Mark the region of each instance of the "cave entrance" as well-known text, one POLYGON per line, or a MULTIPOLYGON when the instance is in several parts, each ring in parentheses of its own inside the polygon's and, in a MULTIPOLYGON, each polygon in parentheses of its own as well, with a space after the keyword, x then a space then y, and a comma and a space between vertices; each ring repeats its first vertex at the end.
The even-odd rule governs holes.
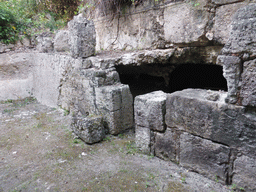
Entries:
POLYGON ((161 90, 167 93, 170 93, 188 88, 196 88, 227 91, 227 84, 226 80, 223 76, 222 66, 215 65, 197 64, 186 64, 166 66, 167 65, 153 64, 155 65, 129 66, 116 66, 116 69, 120 77, 121 83, 129 85, 133 97, 155 91, 161 90))

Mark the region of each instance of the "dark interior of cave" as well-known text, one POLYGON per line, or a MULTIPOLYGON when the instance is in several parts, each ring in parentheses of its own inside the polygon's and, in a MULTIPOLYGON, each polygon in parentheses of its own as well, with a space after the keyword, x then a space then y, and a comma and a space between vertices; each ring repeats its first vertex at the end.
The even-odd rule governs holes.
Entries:
MULTIPOLYGON (((151 73, 149 74, 146 66, 141 67, 121 66, 116 66, 117 71, 120 77, 121 83, 129 85, 133 97, 144 94, 154 91, 161 90, 167 93, 170 93, 188 88, 196 88, 216 90, 222 90, 227 91, 227 84, 226 80, 223 75, 222 67, 217 65, 195 64, 185 64, 176 66, 174 70, 168 74, 168 80, 169 84, 167 85, 165 80, 163 76, 160 76, 161 72, 166 72, 166 68, 161 68, 158 64, 154 68, 155 71, 158 71, 157 76, 151 73)), ((152 71, 152 65, 150 69, 152 71)))

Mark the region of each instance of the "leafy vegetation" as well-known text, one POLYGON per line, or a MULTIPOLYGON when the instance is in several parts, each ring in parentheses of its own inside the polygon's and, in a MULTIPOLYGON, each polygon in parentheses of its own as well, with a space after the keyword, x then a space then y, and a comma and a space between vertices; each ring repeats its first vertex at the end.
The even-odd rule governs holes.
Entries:
POLYGON ((53 31, 65 26, 67 22, 72 18, 78 5, 79 0, 43 0, 39 1, 35 0, 0 0, 0 42, 7 44, 14 43, 25 36, 29 37, 37 33, 48 30, 53 31))
POLYGON ((40 33, 46 31, 54 31, 65 26, 68 21, 76 14, 85 10, 94 11, 97 7, 103 15, 108 15, 110 14, 115 15, 119 15, 123 10, 125 6, 134 5, 139 2, 141 3, 144 0, 133 1, 135 0, 39 0, 0 0, 0 42, 7 44, 11 43, 15 43, 16 41, 25 37, 29 38, 37 33, 40 33))

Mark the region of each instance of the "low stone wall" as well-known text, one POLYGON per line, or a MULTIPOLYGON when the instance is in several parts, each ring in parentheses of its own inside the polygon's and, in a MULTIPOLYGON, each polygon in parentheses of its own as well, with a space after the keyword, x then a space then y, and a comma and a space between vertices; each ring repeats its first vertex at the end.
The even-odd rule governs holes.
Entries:
POLYGON ((241 106, 229 105, 224 102, 227 93, 195 89, 188 89, 170 94, 166 94, 162 92, 155 92, 135 97, 135 121, 136 143, 140 150, 148 154, 153 154, 163 159, 173 161, 191 170, 204 175, 212 179, 217 179, 227 184, 235 184, 252 191, 256 189, 255 181, 253 181, 256 175, 255 163, 256 161, 256 117, 254 109, 249 109, 241 106))

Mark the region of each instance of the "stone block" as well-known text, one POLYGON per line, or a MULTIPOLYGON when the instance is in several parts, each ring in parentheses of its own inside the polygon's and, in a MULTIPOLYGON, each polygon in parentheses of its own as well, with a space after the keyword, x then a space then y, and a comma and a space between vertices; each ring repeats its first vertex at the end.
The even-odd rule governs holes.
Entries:
POLYGON ((135 99, 134 106, 135 120, 135 124, 139 126, 149 128, 152 130, 160 131, 164 131, 165 129, 165 116, 166 106, 165 108, 166 100, 166 93, 165 93, 161 91, 157 91, 143 95, 137 96, 135 99))
POLYGON ((244 106, 249 106, 256 107, 256 59, 250 61, 244 62, 243 67, 242 79, 241 86, 241 91, 239 97, 241 98, 243 107, 244 106))
POLYGON ((243 151, 244 154, 249 153, 255 153, 256 145, 256 114, 253 109, 246 109, 245 107, 226 104, 224 101, 226 94, 220 92, 220 99, 217 101, 208 101, 206 98, 207 90, 193 89, 187 89, 182 91, 177 92, 167 95, 166 106, 166 123, 168 127, 175 127, 180 130, 185 131, 198 136, 204 138, 236 148, 243 151))
POLYGON ((210 13, 205 10, 204 6, 206 6, 206 1, 201 0, 196 2, 199 4, 196 8, 192 3, 178 3, 173 5, 166 8, 164 12, 164 28, 165 40, 172 43, 177 44, 185 45, 186 44, 201 45, 209 41, 205 37, 205 29, 209 21, 210 13))
POLYGON ((239 90, 239 84, 242 71, 242 67, 241 60, 239 57, 233 56, 226 56, 220 55, 219 57, 218 55, 217 62, 218 64, 223 66, 223 75, 226 79, 227 80, 228 92, 228 96, 226 101, 229 103, 236 103, 238 98, 237 98, 239 90))
POLYGON ((102 140, 105 136, 105 129, 103 125, 103 120, 102 116, 89 116, 84 118, 82 117, 73 117, 71 125, 71 128, 74 132, 77 135, 85 142, 89 144, 97 143, 98 142, 102 140))
POLYGON ((231 24, 231 32, 228 41, 224 47, 222 51, 222 53, 227 54, 235 54, 248 53, 253 58, 256 54, 256 3, 249 3, 248 5, 241 8, 237 10, 237 11, 233 17, 233 20, 231 24))
POLYGON ((256 184, 255 180, 256 176, 256 159, 255 157, 253 158, 246 156, 242 155, 235 160, 234 165, 234 173, 232 181, 234 185, 235 183, 238 187, 242 187, 246 190, 244 191, 256 191, 256 184))
POLYGON ((96 34, 94 25, 92 20, 90 20, 90 21, 85 18, 84 18, 82 14, 77 15, 79 16, 74 16, 73 20, 72 20, 68 23, 69 35, 69 41, 71 53, 72 56, 76 58, 79 57, 87 57, 91 56, 95 54, 96 38, 96 34))
POLYGON ((135 130, 135 140, 136 146, 142 153, 147 154, 149 155, 151 152, 151 132, 149 128, 147 128, 136 125, 135 130))
MULTIPOLYGON (((244 3, 233 3, 235 4, 230 4, 221 6, 216 8, 215 18, 214 27, 213 25, 214 36, 214 40, 223 45, 227 43, 228 39, 230 34, 231 28, 232 17, 238 9, 245 5, 244 3)), ((236 0, 214 0, 212 1, 216 4, 225 4, 229 1, 238 1, 236 0)))
POLYGON ((179 162, 179 144, 180 134, 176 131, 169 128, 167 128, 165 132, 166 133, 160 133, 156 132, 155 135, 155 142, 154 146, 155 154, 156 156, 169 161, 179 162))
POLYGON ((37 42, 37 47, 36 45, 37 50, 41 53, 48 53, 53 52, 53 34, 49 32, 44 32, 46 33, 43 33, 37 36, 36 40, 37 42))
POLYGON ((95 100, 97 108, 98 112, 103 115, 109 129, 110 133, 115 135, 120 133, 125 130, 132 127, 133 125, 133 99, 128 85, 116 84, 118 85, 107 86, 103 87, 95 88, 96 98, 95 100))
POLYGON ((227 170, 229 169, 229 157, 230 151, 229 147, 219 144, 213 142, 187 133, 183 133, 180 137, 180 165, 187 168, 191 169, 212 179, 217 178, 224 183, 227 180, 228 174, 227 170))
POLYGON ((69 31, 67 30, 59 30, 54 39, 54 50, 57 52, 68 52, 70 50, 69 41, 69 31))

